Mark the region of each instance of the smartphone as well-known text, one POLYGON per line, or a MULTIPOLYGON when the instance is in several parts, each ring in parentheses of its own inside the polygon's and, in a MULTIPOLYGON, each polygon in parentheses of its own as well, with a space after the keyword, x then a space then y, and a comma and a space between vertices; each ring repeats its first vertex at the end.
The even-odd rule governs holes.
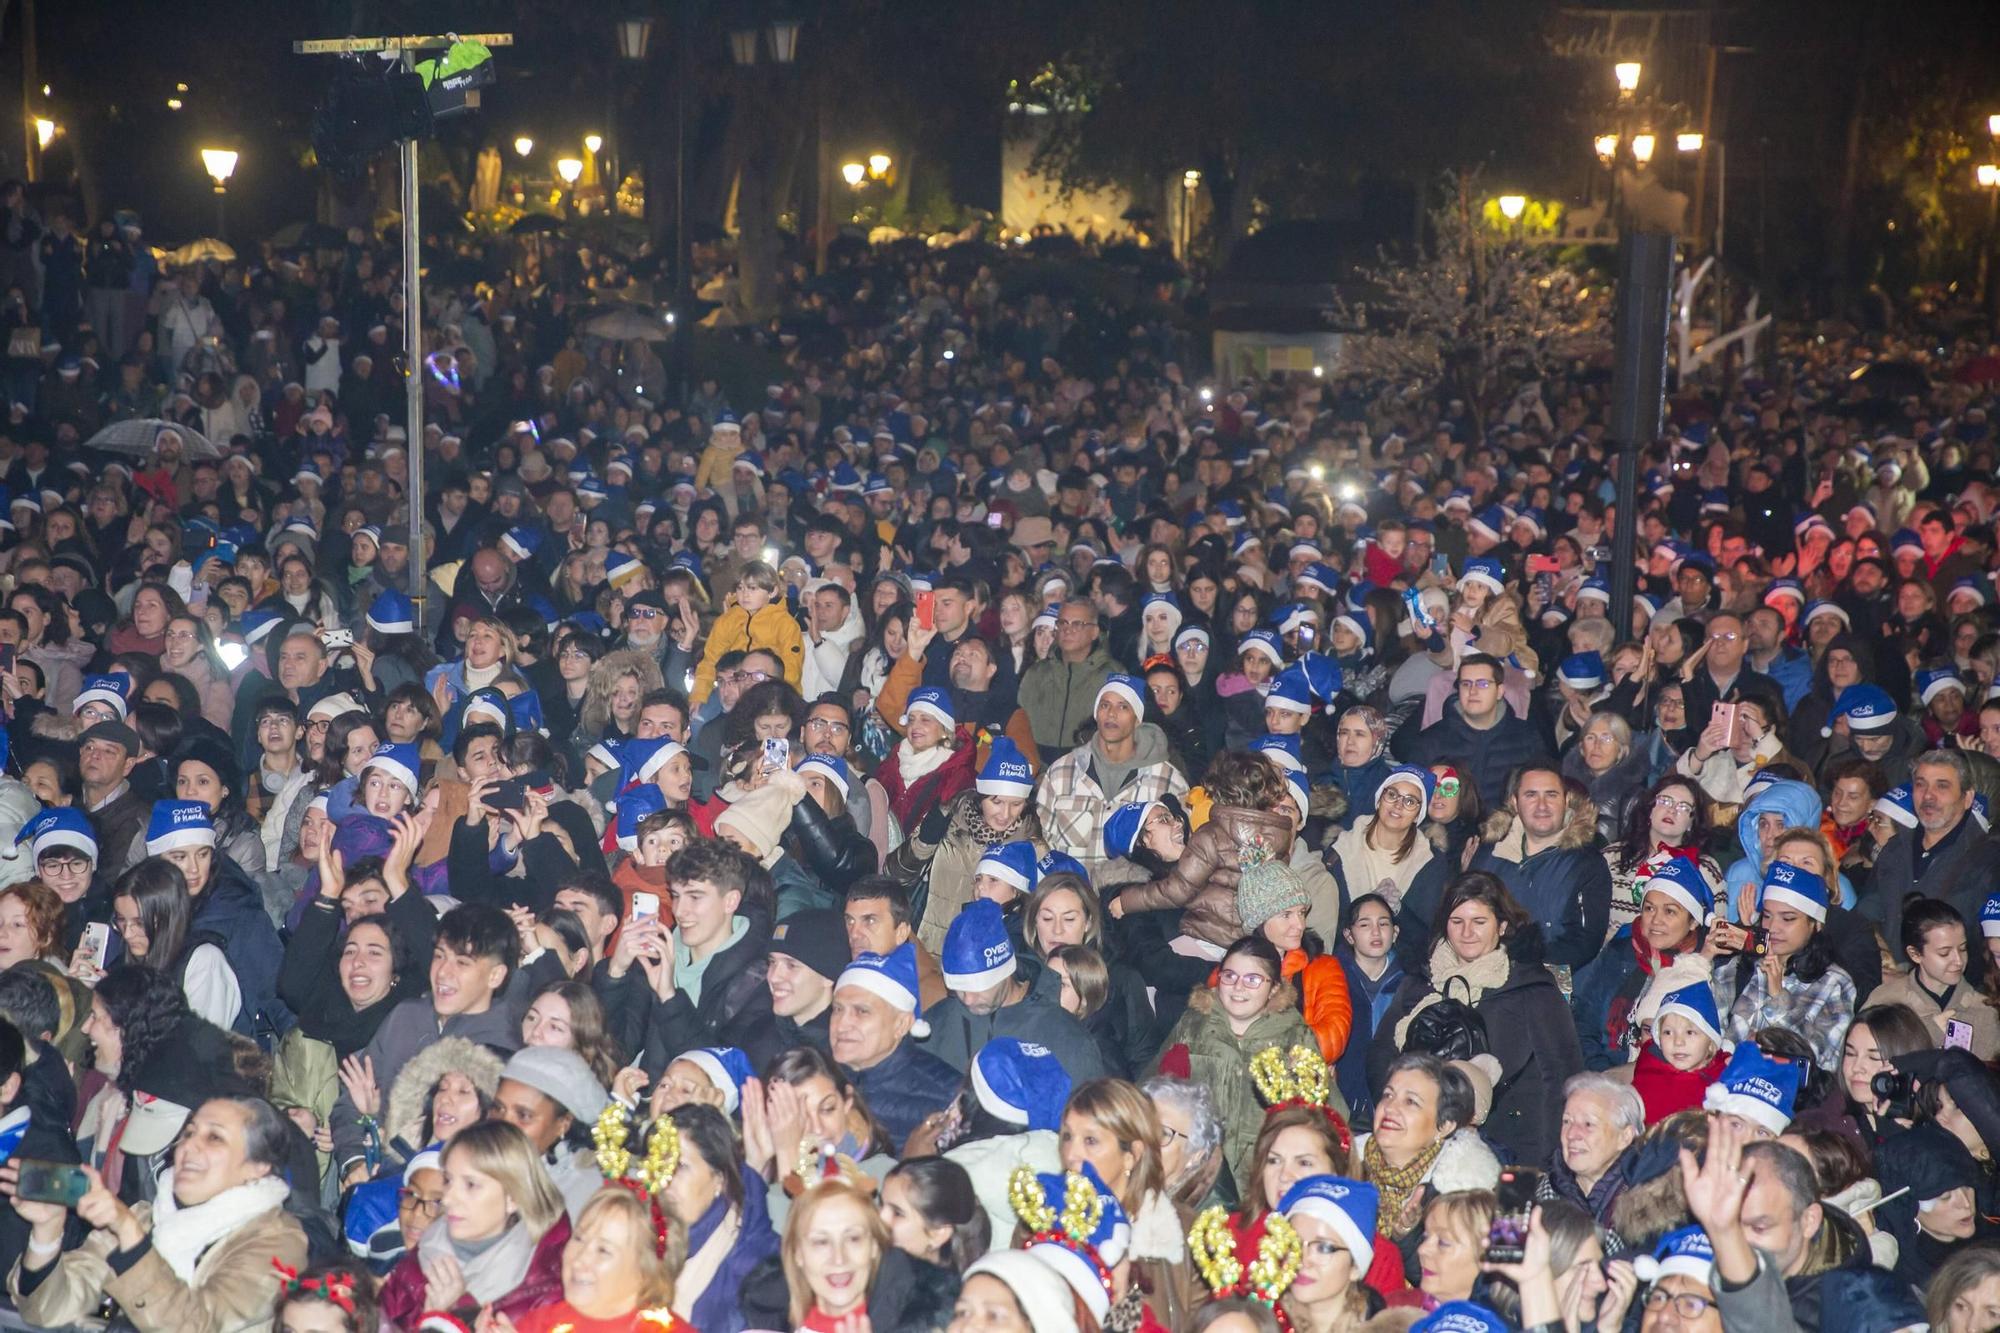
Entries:
POLYGON ((991 512, 986 517, 985 521, 987 526, 997 529, 1004 525, 1004 515, 996 512, 991 512))
POLYGON ((934 591, 923 591, 915 595, 915 613, 918 626, 922 629, 928 631, 934 630, 934 591))
POLYGON ((23 1104, 0 1120, 0 1162, 9 1161, 18 1150, 32 1119, 32 1108, 23 1104))
POLYGON ((1487 1263, 1518 1263, 1522 1260, 1527 1236, 1537 1174, 1526 1170, 1502 1171, 1496 1190, 1498 1207, 1490 1224, 1484 1258, 1487 1263))
POLYGON ((11 674, 15 669, 17 648, 11 644, 0 644, 0 674, 11 674))
POLYGON ((484 800, 488 808, 495 811, 523 811, 527 810, 526 785, 523 779, 511 778, 500 781, 484 800))
POLYGON ((1441 581, 1449 583, 1452 577, 1449 557, 1442 553, 1435 553, 1432 559, 1431 570, 1434 576, 1441 581))
POLYGON ((1712 706, 1711 724, 1721 724, 1725 737, 1724 742, 1725 748, 1733 748, 1737 739, 1737 705, 1718 702, 1712 706))
POLYGON ((645 891, 636 891, 632 898, 632 917, 634 921, 658 917, 660 912, 660 899, 657 894, 645 891))
POLYGON ((1533 575, 1552 575, 1559 572, 1559 563, 1554 556, 1536 555, 1531 555, 1527 562, 1528 572, 1533 575))
POLYGON ((24 1158, 19 1161, 16 1197, 30 1201, 56 1204, 66 1208, 74 1208, 89 1191, 89 1180, 80 1166, 24 1158))
POLYGON ((1746 938, 1741 952, 1752 957, 1761 958, 1767 954, 1769 946, 1765 931, 1759 926, 1744 927, 1746 938))
POLYGON ((771 738, 763 741, 763 768, 768 771, 774 771, 789 766, 789 741, 784 738, 771 738))
POLYGON ((1972 1026, 1968 1023, 1953 1019, 1946 1022, 1943 1044, 1944 1049, 1961 1049, 1969 1052, 1972 1048, 1972 1026))
POLYGON ((187 602, 190 609, 198 611, 205 609, 210 599, 211 593, 211 586, 205 582, 197 582, 190 590, 187 602))
POLYGON ((344 629, 323 630, 320 636, 323 646, 328 650, 351 648, 355 645, 352 631, 344 629))
POLYGON ((97 970, 100 974, 106 969, 110 939, 110 927, 107 923, 93 922, 85 925, 81 937, 82 944, 94 961, 97 970))

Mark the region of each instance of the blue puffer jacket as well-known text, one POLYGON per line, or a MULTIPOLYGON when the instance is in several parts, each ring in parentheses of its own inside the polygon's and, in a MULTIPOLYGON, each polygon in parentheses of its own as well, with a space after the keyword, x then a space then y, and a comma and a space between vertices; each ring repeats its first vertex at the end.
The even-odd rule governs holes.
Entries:
POLYGON ((886 1059, 870 1069, 849 1072, 865 1096, 867 1105, 888 1132, 892 1144, 901 1145, 925 1117, 949 1106, 965 1078, 948 1064, 919 1048, 913 1038, 906 1037, 886 1059))
MULTIPOLYGON (((1816 789, 1803 782, 1780 780, 1768 784, 1743 805, 1737 820, 1737 835, 1744 854, 1725 871, 1724 916, 1733 923, 1738 920, 1738 897, 1745 886, 1755 889, 1761 882, 1765 862, 1758 833, 1758 820, 1766 813, 1778 813, 1784 820, 1784 827, 1805 827, 1818 830, 1824 805, 1816 789)), ((1840 905, 1851 910, 1856 904, 1855 891, 1843 873, 1839 878, 1840 905)))
POLYGON ((1811 690, 1814 683, 1814 665, 1810 655, 1799 649, 1786 646, 1780 648, 1778 657, 1764 671, 1781 689, 1787 714, 1791 714, 1811 690))
POLYGON ((224 955, 236 977, 243 998, 237 1028, 244 1034, 256 1037, 268 1048, 296 1023, 295 1016, 277 995, 277 975, 284 951, 258 890, 245 871, 231 858, 218 852, 207 890, 198 899, 190 929, 212 933, 221 939, 224 955))

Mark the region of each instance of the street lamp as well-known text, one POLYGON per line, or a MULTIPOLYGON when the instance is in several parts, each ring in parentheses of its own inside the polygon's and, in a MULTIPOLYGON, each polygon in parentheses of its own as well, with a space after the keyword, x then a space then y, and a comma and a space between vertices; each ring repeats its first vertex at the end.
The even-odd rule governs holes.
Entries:
POLYGON ((647 55, 653 23, 652 18, 644 16, 620 20, 615 24, 620 58, 632 61, 643 61, 647 55))
POLYGON ((773 59, 777 64, 790 65, 795 61, 801 24, 796 18, 780 17, 770 23, 768 33, 773 59))
POLYGON ((887 153, 877 152, 870 155, 867 160, 867 166, 870 177, 878 180, 883 178, 887 175, 891 165, 891 158, 887 153))
POLYGON ((1642 132, 1633 136, 1631 140, 1631 149, 1634 160, 1641 166, 1648 164, 1653 157, 1657 141, 1655 135, 1650 132, 1642 132))
POLYGON ((523 135, 515 138, 513 142, 514 149, 519 157, 526 158, 532 153, 534 146, 534 141, 530 136, 523 135))
POLYGON ((53 120, 43 117, 36 117, 34 123, 38 145, 42 149, 46 150, 58 132, 58 126, 53 120))
POLYGON ((1632 98, 1636 93, 1642 75, 1643 63, 1636 61, 1628 61, 1615 64, 1613 70, 1621 100, 1632 98))
POLYGON ((749 67, 755 65, 757 57, 758 34, 755 28, 734 29, 728 34, 734 63, 741 67, 749 67))
POLYGON ((594 155, 600 152, 604 143, 603 136, 594 133, 584 135, 583 143, 588 153, 594 155))
POLYGON ((1989 133, 1992 137, 2000 138, 2000 113, 1989 114, 1987 121, 1989 133))
POLYGON ((1621 137, 1615 133, 1606 133, 1596 136, 1593 142, 1595 151, 1603 164, 1608 167, 1615 161, 1621 137))
POLYGON ((556 172, 566 185, 574 186, 583 171, 583 163, 578 159, 571 157, 565 157, 556 162, 556 172))
POLYGON ((1525 196, 1517 194, 1500 195, 1496 202, 1501 213, 1510 223, 1519 221, 1525 210, 1527 200, 1525 196))
POLYGON ((226 230, 225 225, 226 182, 230 179, 238 163, 239 155, 237 151, 224 149, 201 149, 200 155, 204 168, 214 181, 214 191, 217 196, 217 229, 219 237, 226 230))
POLYGON ((867 169, 862 163, 849 161, 840 168, 842 177, 851 188, 859 189, 867 173, 867 169))
POLYGON ((1991 189, 2000 188, 2000 164, 1984 163, 1976 166, 1975 171, 1976 184, 1982 188, 1991 189))
POLYGON ((1699 153, 1703 148, 1706 139, 1701 132, 1681 132, 1676 135, 1676 149, 1682 153, 1699 153))

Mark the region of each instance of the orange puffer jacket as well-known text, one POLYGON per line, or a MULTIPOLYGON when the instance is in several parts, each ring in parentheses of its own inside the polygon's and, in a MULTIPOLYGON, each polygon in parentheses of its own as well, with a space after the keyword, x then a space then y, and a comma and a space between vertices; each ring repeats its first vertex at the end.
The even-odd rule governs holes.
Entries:
POLYGON ((1304 949, 1293 949, 1282 959, 1282 977, 1293 982, 1299 993, 1303 1017, 1316 1036, 1323 1057, 1331 1066, 1345 1050, 1352 1025, 1352 1005, 1343 968, 1331 954, 1325 954, 1309 959, 1304 949))

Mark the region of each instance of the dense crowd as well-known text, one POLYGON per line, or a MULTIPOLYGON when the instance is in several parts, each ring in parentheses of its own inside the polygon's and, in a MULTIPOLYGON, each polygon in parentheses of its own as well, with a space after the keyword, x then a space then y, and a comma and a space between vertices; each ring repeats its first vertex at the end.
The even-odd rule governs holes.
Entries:
POLYGON ((0 192, 9 415, 0 429, 0 754, 0 1270, 22 1319, 48 1327, 103 1313, 142 1333, 226 1331, 1009 1333, 1938 1329, 2000 1328, 2000 852, 1986 810, 2000 790, 1992 355, 1952 337, 1786 336, 1768 368, 1677 394, 1622 514, 1601 373, 1508 384, 1490 411, 1435 386, 1300 376, 1203 382, 1169 310, 1141 315, 1018 276, 1007 257, 904 248, 864 255, 845 283, 787 281, 784 309, 738 336, 780 372, 746 402, 701 367, 679 396, 656 344, 592 338, 588 311, 627 278, 615 254, 484 255, 489 280, 431 284, 422 432, 405 429, 395 255, 370 237, 160 272, 132 215, 82 230, 29 208, 18 184, 0 192), (1908 397, 1874 397, 1853 372, 1876 359, 1917 365, 1908 397), (426 567, 416 569, 405 484, 424 451, 426 567), (1638 596, 1613 606, 1609 574, 1622 542, 1637 554, 1638 596))

